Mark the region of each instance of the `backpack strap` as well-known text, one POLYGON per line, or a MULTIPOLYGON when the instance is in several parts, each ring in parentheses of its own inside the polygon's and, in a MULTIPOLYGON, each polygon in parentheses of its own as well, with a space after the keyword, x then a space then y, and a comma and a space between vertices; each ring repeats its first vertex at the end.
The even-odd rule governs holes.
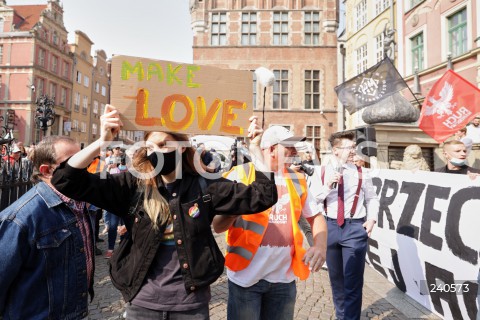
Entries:
POLYGON ((206 203, 210 202, 211 200, 211 195, 208 193, 207 192, 208 185, 205 178, 201 175, 199 175, 198 183, 199 183, 201 190, 203 196, 202 197, 203 202, 206 203))

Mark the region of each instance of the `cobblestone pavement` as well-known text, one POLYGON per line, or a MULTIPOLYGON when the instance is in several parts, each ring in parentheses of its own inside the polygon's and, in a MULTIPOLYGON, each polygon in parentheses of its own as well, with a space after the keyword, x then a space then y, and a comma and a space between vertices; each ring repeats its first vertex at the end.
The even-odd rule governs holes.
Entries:
MULTIPOLYGON (((327 271, 323 270, 309 277, 308 281, 298 281, 297 286, 297 296, 295 314, 295 319, 335 319, 331 291, 327 271)), ((107 260, 102 256, 97 256, 95 278, 95 297, 89 307, 89 319, 123 319, 124 303, 120 293, 113 286, 109 277, 107 260)), ((408 317, 383 297, 366 285, 363 292, 362 319, 412 319, 412 316, 408 317)), ((212 299, 210 303, 210 316, 212 320, 226 319, 226 309, 228 294, 227 278, 224 273, 211 287, 212 299)), ((381 280, 376 280, 375 285, 394 287, 388 281, 379 276, 381 280)), ((105 242, 97 244, 99 248, 105 252, 106 248, 106 236, 102 236, 105 242)), ((224 246, 224 235, 218 235, 217 240, 221 248, 224 246)), ((418 318, 434 319, 438 317, 427 315, 418 318)))

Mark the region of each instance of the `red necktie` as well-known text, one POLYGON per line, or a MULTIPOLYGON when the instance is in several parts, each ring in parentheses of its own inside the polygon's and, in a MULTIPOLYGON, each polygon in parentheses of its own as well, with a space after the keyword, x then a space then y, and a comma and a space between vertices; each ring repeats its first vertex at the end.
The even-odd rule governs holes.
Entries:
POLYGON ((344 215, 344 184, 343 175, 342 175, 338 183, 338 187, 337 206, 337 224, 341 227, 344 223, 345 218, 344 215))

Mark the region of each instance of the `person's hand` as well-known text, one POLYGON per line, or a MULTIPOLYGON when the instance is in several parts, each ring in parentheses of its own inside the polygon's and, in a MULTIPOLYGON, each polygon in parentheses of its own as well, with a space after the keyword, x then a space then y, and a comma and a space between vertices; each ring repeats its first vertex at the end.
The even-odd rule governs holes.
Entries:
POLYGON ((480 174, 471 172, 469 171, 467 171, 467 174, 471 180, 475 180, 480 174))
POLYGON ((371 219, 369 220, 367 220, 363 225, 363 226, 367 233, 369 238, 371 235, 371 233, 373 229, 376 222, 375 220, 371 219))
POLYGON ((248 128, 248 135, 247 135, 250 139, 250 144, 258 145, 259 146, 260 144, 261 136, 263 132, 263 129, 259 126, 258 121, 258 117, 256 116, 252 116, 249 118, 250 124, 248 128))
POLYGON ((305 264, 309 266, 309 270, 313 272, 318 272, 325 262, 326 258, 326 247, 324 246, 320 247, 316 246, 311 246, 313 247, 308 248, 302 260, 305 264))
POLYGON ((104 114, 100 118, 101 125, 100 132, 100 140, 104 141, 112 141, 114 137, 120 130, 123 125, 120 119, 119 112, 114 106, 107 104, 104 110, 104 114))
POLYGON ((338 182, 339 182, 342 175, 342 174, 336 171, 334 171, 330 179, 327 181, 327 185, 330 190, 334 188, 331 186, 335 183, 337 183, 338 186, 338 182))
POLYGON ((291 169, 297 172, 302 172, 303 174, 303 169, 302 171, 301 166, 302 165, 293 163, 290 165, 290 169, 291 169))
POLYGON ((118 226, 117 229, 117 233, 121 236, 125 235, 127 232, 128 231, 125 225, 120 225, 122 226, 118 226))

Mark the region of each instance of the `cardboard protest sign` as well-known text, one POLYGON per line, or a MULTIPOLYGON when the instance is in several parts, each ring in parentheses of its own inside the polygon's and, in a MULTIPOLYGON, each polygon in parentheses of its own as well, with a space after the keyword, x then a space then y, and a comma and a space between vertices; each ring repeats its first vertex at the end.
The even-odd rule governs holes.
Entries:
POLYGON ((480 204, 480 176, 473 180, 464 175, 418 171, 414 173, 402 170, 379 170, 372 172, 373 182, 380 200, 380 205, 378 219, 369 242, 367 258, 371 266, 391 281, 402 291, 438 315, 446 319, 476 319, 480 300, 478 281, 480 276, 479 269, 480 242, 478 240, 478 227, 480 223, 480 215, 478 211, 480 204))
POLYGON ((249 71, 230 70, 204 66, 179 63, 126 56, 114 56, 112 59, 111 82, 111 103, 120 111, 125 130, 166 131, 201 134, 209 134, 245 136, 249 125, 248 118, 254 113, 251 104, 253 93, 253 74, 249 71))

